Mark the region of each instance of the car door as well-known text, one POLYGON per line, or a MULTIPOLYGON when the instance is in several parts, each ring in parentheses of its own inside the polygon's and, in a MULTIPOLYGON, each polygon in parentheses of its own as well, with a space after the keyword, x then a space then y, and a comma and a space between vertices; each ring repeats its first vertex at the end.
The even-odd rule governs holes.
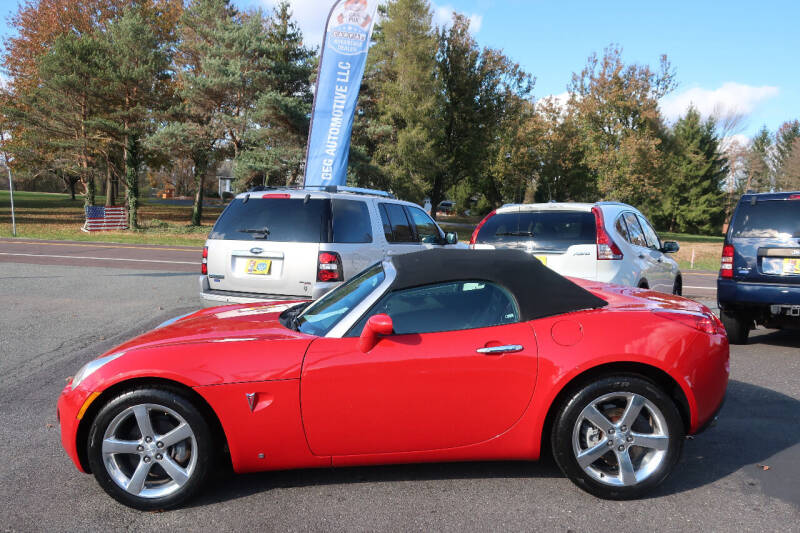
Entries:
POLYGON ((633 283, 637 284, 646 279, 649 288, 656 290, 659 284, 661 275, 657 259, 652 250, 648 245, 644 231, 635 213, 631 212, 624 212, 623 217, 626 224, 629 237, 629 243, 632 245, 634 270, 638 272, 638 280, 633 283))
POLYGON ((658 291, 666 293, 672 293, 674 286, 673 262, 669 260, 661 250, 662 246, 661 242, 655 231, 646 219, 640 215, 636 215, 644 232, 647 243, 650 250, 650 256, 654 261, 652 264, 653 272, 651 288, 658 291))
POLYGON ((452 448, 483 442, 505 432, 522 416, 532 397, 537 374, 537 348, 534 333, 529 324, 518 322, 519 312, 513 297, 504 289, 491 283, 460 281, 396 291, 386 296, 367 313, 345 338, 319 338, 310 345, 304 360, 301 379, 301 403, 303 422, 310 448, 315 454, 336 456, 409 452, 452 448), (392 317, 395 334, 383 338, 366 354, 358 349, 358 336, 368 317, 383 312, 392 317))

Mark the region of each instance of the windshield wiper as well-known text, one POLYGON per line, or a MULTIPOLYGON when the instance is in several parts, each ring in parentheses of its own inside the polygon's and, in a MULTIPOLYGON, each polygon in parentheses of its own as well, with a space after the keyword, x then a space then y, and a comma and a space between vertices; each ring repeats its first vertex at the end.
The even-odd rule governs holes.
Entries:
POLYGON ((241 229, 237 232, 256 235, 263 235, 265 240, 269 237, 270 233, 269 228, 265 227, 262 229, 241 229))

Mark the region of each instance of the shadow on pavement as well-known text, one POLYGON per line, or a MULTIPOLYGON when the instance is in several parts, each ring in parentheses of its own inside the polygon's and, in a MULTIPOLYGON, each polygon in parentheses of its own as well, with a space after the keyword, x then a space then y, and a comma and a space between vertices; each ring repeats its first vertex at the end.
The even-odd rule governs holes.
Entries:
MULTIPOLYGON (((762 345, 766 345, 791 348, 800 348, 800 330, 771 330, 757 329, 751 333, 748 344, 753 346, 762 345)), ((800 351, 797 355, 800 356, 800 351)))
MULTIPOLYGON (((800 474, 800 401, 768 389, 737 381, 730 381, 726 402, 717 424, 685 444, 682 459, 666 482, 650 496, 657 497, 695 489, 717 481, 750 465, 762 464, 773 456, 782 452, 799 454, 794 460, 780 462, 795 465, 788 470, 773 471, 774 487, 779 488, 782 483, 794 483, 800 474)), ((530 478, 533 484, 537 478, 563 477, 561 472, 548 456, 539 462, 490 462, 421 464, 271 472, 243 475, 221 472, 194 504, 198 506, 230 500, 274 489, 322 485, 458 479, 505 478, 530 478)), ((762 490, 770 494, 781 491, 770 490, 765 482, 753 482, 752 491, 762 490)))

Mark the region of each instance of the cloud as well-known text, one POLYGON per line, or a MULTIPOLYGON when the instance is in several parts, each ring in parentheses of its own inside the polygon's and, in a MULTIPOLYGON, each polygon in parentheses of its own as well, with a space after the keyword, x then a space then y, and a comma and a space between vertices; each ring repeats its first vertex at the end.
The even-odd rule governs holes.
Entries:
MULTIPOLYGON (((305 44, 309 46, 320 46, 324 35, 324 29, 330 9, 333 5, 333 1, 320 2, 320 0, 289 0, 293 15, 303 33, 305 44)), ((434 24, 441 26, 448 26, 451 20, 453 12, 457 10, 449 4, 440 6, 433 2, 432 7, 434 24)), ((470 30, 473 35, 479 32, 483 23, 483 16, 475 13, 465 14, 470 22, 470 30)), ((260 0, 264 8, 272 10, 279 4, 280 0, 260 0)))
MULTIPOLYGON (((329 12, 334 2, 326 2, 322 3, 318 0, 289 0, 294 19, 302 31, 306 46, 320 46, 323 38, 325 26, 329 12)), ((265 8, 272 10, 279 4, 280 0, 261 0, 265 8)))
POLYGON ((692 88, 677 94, 666 96, 661 103, 661 109, 666 118, 675 120, 684 114, 691 104, 705 117, 713 116, 720 117, 735 115, 750 115, 761 102, 776 97, 779 93, 779 88, 772 86, 762 86, 758 87, 732 82, 727 82, 717 89, 692 88))
POLYGON ((566 106, 569 100, 570 96, 570 92, 563 92, 563 93, 552 95, 548 95, 537 100, 537 103, 542 103, 547 100, 551 101, 557 105, 562 111, 566 106))
POLYGON ((452 16, 453 12, 458 12, 468 18, 470 23, 470 30, 473 35, 480 32, 483 22, 483 16, 475 13, 469 14, 460 12, 451 5, 448 4, 440 6, 432 2, 433 18, 434 24, 443 27, 449 26, 452 20, 452 16))

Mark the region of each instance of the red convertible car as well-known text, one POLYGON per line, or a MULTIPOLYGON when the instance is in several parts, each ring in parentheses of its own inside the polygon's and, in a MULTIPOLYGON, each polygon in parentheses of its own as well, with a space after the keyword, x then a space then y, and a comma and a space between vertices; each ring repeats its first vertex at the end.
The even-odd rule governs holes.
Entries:
POLYGON ((638 497, 664 480, 679 459, 685 435, 698 432, 714 418, 723 401, 729 374, 729 349, 723 326, 706 307, 677 296, 563 278, 520 250, 439 250, 399 256, 375 264, 313 304, 239 305, 208 309, 175 320, 122 345, 84 366, 65 388, 57 405, 64 448, 81 472, 92 472, 103 489, 120 502, 139 509, 173 508, 197 492, 218 460, 228 458, 236 472, 393 463, 482 460, 536 460, 548 449, 564 473, 582 489, 604 498, 625 499, 638 497))

